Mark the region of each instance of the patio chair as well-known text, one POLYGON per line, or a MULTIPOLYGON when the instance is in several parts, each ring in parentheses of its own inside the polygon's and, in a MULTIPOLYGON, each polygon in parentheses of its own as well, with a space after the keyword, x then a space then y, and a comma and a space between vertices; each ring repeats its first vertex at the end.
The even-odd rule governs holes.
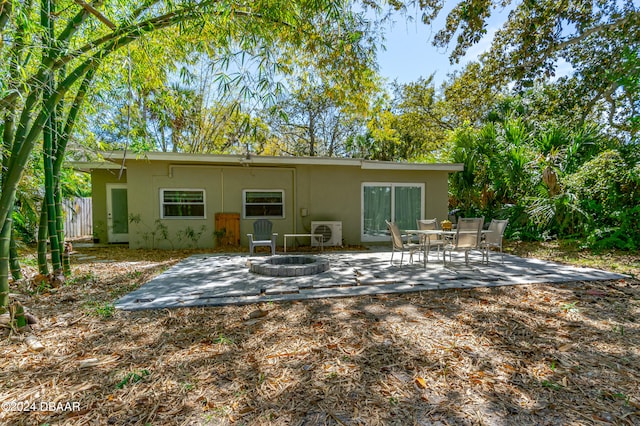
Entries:
POLYGON ((405 251, 408 251, 410 255, 409 261, 413 264, 413 256, 414 252, 423 250, 422 244, 417 243, 413 243, 404 241, 399 229, 396 223, 388 221, 385 221, 389 230, 391 234, 392 248, 391 264, 393 265, 393 257, 396 251, 401 251, 401 259, 400 266, 402 265, 403 257, 405 251))
POLYGON ((275 255, 276 249, 276 243, 277 233, 272 233, 272 222, 266 219, 258 219, 253 223, 254 233, 252 234, 247 234, 249 241, 250 255, 253 256, 254 248, 260 246, 267 246, 271 248, 271 255, 275 255))
MULTIPOLYGON (((438 248, 437 256, 439 260, 439 258, 441 247, 445 245, 446 241, 442 239, 440 235, 434 234, 420 234, 420 242, 425 248, 425 265, 428 261, 428 256, 430 252, 432 246, 438 248)), ((419 230, 439 230, 438 222, 436 218, 433 219, 427 219, 417 220, 417 225, 419 230)))
MULTIPOLYGON (((443 265, 446 261, 446 252, 449 251, 449 257, 451 263, 451 255, 452 251, 464 251, 465 255, 465 264, 469 265, 469 251, 474 250, 481 250, 480 244, 481 240, 481 233, 484 221, 483 217, 479 218, 459 218, 456 230, 456 234, 454 240, 443 247, 443 265)), ((484 254, 482 259, 484 261, 484 254)))
POLYGON ((484 238, 481 242, 481 247, 483 250, 483 261, 486 255, 486 263, 489 264, 489 256, 490 248, 493 247, 498 248, 501 254, 502 259, 502 263, 504 263, 503 243, 503 236, 509 220, 500 220, 492 219, 488 228, 488 232, 484 236, 484 238))

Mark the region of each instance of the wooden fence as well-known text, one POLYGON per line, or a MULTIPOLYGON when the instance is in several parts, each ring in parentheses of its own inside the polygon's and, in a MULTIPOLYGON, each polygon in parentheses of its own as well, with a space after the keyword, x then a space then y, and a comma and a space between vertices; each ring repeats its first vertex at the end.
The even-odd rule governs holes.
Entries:
POLYGON ((81 237, 92 236, 92 205, 91 198, 82 198, 78 197, 76 198, 64 200, 63 205, 65 220, 64 231, 65 229, 65 237, 81 237))

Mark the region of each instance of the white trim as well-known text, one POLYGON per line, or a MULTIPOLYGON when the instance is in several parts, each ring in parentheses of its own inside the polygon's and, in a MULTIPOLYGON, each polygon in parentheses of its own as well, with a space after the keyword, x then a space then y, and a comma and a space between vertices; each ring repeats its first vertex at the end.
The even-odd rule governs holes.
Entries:
POLYGON ((96 169, 111 170, 117 170, 122 169, 126 170, 127 169, 120 164, 111 162, 101 161, 72 161, 65 163, 65 166, 69 166, 76 170, 80 171, 89 172, 96 169))
MULTIPOLYGON (((166 152, 149 152, 137 157, 129 153, 124 162, 135 161, 168 161, 173 163, 208 164, 226 164, 248 166, 256 166, 265 165, 276 166, 299 165, 316 165, 357 167, 363 169, 382 170, 431 171, 457 172, 463 170, 463 163, 416 163, 381 161, 334 157, 303 157, 283 156, 231 155, 198 154, 166 152)), ((102 153, 105 160, 121 164, 125 153, 121 151, 109 151, 102 153)))
POLYGON ((286 219, 286 210, 285 189, 242 189, 242 219, 286 219), (282 196, 282 202, 281 200, 282 208, 282 216, 246 216, 246 196, 247 192, 280 192, 282 196))
MULTIPOLYGON (((123 243, 129 241, 129 233, 113 233, 113 223, 112 200, 112 189, 123 189, 127 190, 127 202, 128 200, 128 188, 126 183, 105 183, 106 195, 107 217, 107 239, 109 243, 123 243)), ((128 216, 129 212, 127 212, 127 216, 125 219, 127 222, 127 231, 129 226, 128 220, 128 216)))
POLYGON ((371 236, 365 234, 365 225, 364 221, 365 217, 364 204, 364 188, 368 186, 389 187, 391 188, 391 208, 390 212, 391 216, 389 219, 394 222, 396 221, 395 214, 395 193, 394 188, 399 187, 420 187, 420 218, 424 217, 425 203, 425 183, 413 182, 363 182, 361 185, 361 210, 360 237, 362 242, 381 242, 390 240, 390 236, 371 236))
POLYGON ((177 219, 182 220, 194 220, 192 219, 201 220, 207 218, 206 199, 206 190, 203 188, 178 188, 164 187, 159 189, 159 196, 160 210, 159 215, 160 219, 171 220, 177 219), (203 208, 203 216, 164 216, 164 205, 168 204, 172 205, 177 203, 164 203, 164 191, 190 191, 194 192, 198 191, 202 193, 202 197, 203 199, 202 203, 189 203, 187 204, 198 205, 202 204, 203 208))
POLYGON ((388 170, 427 171, 447 171, 451 172, 456 171, 462 171, 465 166, 461 163, 401 163, 377 161, 362 160, 361 168, 367 170, 388 170))

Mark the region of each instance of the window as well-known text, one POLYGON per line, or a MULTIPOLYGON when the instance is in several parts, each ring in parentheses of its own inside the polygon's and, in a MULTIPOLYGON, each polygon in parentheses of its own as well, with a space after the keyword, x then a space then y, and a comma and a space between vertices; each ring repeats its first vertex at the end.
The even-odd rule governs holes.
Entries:
POLYGON ((389 239, 387 228, 385 220, 390 220, 397 223, 400 229, 415 229, 417 219, 421 219, 423 215, 424 199, 424 184, 414 183, 363 183, 362 188, 362 225, 361 233, 362 241, 385 241, 389 239))
POLYGON ((202 189, 160 189, 161 211, 161 218, 165 219, 170 218, 184 218, 205 219, 205 191, 202 189))
POLYGON ((284 190, 243 190, 243 206, 244 218, 284 218, 284 190))

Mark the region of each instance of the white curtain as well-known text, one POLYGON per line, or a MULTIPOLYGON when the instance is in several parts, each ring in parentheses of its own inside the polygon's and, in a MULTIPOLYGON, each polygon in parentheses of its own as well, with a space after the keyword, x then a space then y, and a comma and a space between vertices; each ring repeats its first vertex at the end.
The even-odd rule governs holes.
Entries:
POLYGON ((373 237, 376 241, 389 235, 385 220, 395 221, 401 229, 416 229, 416 219, 421 219, 423 202, 422 195, 422 187, 403 184, 372 184, 363 186, 363 237, 373 237))
POLYGON ((373 236, 386 235, 387 231, 385 220, 391 220, 391 187, 387 186, 365 186, 363 195, 364 223, 364 235, 373 236))
POLYGON ((416 229, 416 220, 421 219, 421 188, 413 186, 394 186, 394 199, 395 203, 394 210, 394 219, 398 226, 401 230, 408 229, 416 229))

